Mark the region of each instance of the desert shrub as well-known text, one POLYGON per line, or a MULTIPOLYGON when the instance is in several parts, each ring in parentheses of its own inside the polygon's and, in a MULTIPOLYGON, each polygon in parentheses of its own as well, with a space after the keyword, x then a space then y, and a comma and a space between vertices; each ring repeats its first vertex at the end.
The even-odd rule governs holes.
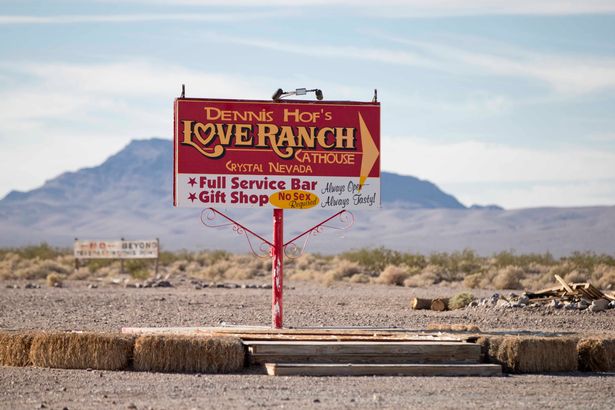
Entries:
POLYGON ((580 271, 575 269, 564 276, 564 279, 568 282, 586 282, 589 278, 590 276, 588 272, 586 272, 580 271))
POLYGON ((62 276, 56 273, 51 273, 47 275, 46 280, 47 286, 52 287, 62 287, 63 282, 62 280, 62 276))
POLYGON ((293 280, 293 281, 297 280, 302 281, 316 281, 320 282, 322 277, 325 274, 322 272, 309 269, 304 269, 300 270, 293 270, 289 275, 289 279, 293 280))
POLYGON ((368 248, 344 252, 339 255, 339 259, 344 259, 362 266, 369 272, 381 272, 389 265, 398 265, 402 263, 402 255, 400 252, 384 248, 384 247, 370 249, 368 248))
POLYGON ((452 310, 461 309, 465 307, 471 303, 474 299, 473 295, 469 293, 465 292, 461 293, 455 295, 449 299, 448 307, 452 310))
POLYGON ((20 257, 27 259, 33 259, 37 258, 41 260, 50 259, 54 259, 64 252, 58 248, 52 247, 46 243, 42 243, 38 245, 28 246, 16 250, 20 257))
POLYGON ((499 269, 492 282, 494 287, 497 289, 522 289, 521 280, 524 276, 524 271, 520 267, 514 266, 507 266, 507 267, 499 269))
POLYGON ((535 264, 549 266, 556 264, 557 262, 553 257, 551 253, 547 252, 543 254, 538 254, 534 253, 518 255, 511 251, 503 251, 494 254, 491 259, 491 264, 499 268, 510 266, 515 266, 526 267, 532 264, 535 264))
POLYGON ((219 260, 212 264, 207 265, 201 268, 200 275, 208 279, 213 280, 217 280, 224 279, 226 274, 233 266, 232 262, 228 260, 219 260))
POLYGON ((480 286, 481 281, 485 275, 481 272, 478 273, 476 273, 470 274, 464 277, 463 283, 465 287, 473 289, 481 287, 480 286))
POLYGON ((14 277, 29 280, 44 279, 51 273, 55 273, 64 275, 69 272, 69 269, 53 260, 47 260, 41 261, 38 259, 34 259, 30 260, 26 259, 21 261, 18 265, 19 267, 14 270, 14 277))
POLYGON ((598 255, 592 252, 579 252, 577 251, 568 256, 561 259, 562 262, 568 262, 569 265, 573 266, 578 269, 589 271, 593 271, 595 267, 602 264, 610 266, 615 266, 615 258, 609 255, 603 254, 598 255))
POLYGON ((159 251, 159 264, 162 266, 168 266, 179 260, 186 260, 188 256, 187 252, 184 251, 175 253, 167 251, 159 251))
POLYGON ((365 284, 369 283, 373 280, 372 279, 369 275, 362 273, 357 273, 350 277, 349 282, 352 283, 361 283, 365 284))
POLYGON ((91 259, 86 262, 85 265, 89 270, 90 272, 94 273, 98 272, 101 268, 108 267, 112 265, 117 261, 113 259, 91 259))
POLYGON ((124 268, 133 278, 138 279, 145 279, 149 277, 151 268, 151 261, 140 259, 131 259, 124 261, 124 268))
POLYGON ((334 264, 333 268, 324 273, 322 277, 322 282, 327 285, 328 285, 336 281, 340 281, 349 278, 358 273, 362 273, 362 267, 357 263, 342 259, 339 259, 336 264, 334 264))
POLYGON ((399 286, 403 285, 405 280, 411 275, 407 266, 388 265, 381 273, 378 277, 376 281, 379 283, 399 286))
POLYGON ((428 265, 416 274, 412 275, 405 280, 404 281, 404 286, 409 287, 419 287, 428 286, 441 282, 442 267, 435 265, 428 265))
POLYGON ((615 267, 603 264, 596 266, 592 278, 596 287, 606 290, 612 290, 615 286, 615 267))
POLYGON ((222 250, 211 250, 213 251, 200 252, 193 258, 202 265, 207 266, 214 265, 219 262, 226 261, 230 260, 232 258, 233 254, 229 252, 222 250))

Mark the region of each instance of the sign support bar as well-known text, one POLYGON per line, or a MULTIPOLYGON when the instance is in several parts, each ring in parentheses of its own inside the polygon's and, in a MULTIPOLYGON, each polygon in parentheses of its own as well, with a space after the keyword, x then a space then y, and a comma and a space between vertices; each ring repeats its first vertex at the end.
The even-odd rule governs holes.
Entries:
POLYGON ((350 212, 343 210, 328 218, 285 243, 283 238, 284 210, 279 208, 273 208, 273 242, 269 241, 223 213, 213 208, 208 208, 201 213, 201 221, 205 226, 213 228, 231 227, 233 231, 239 235, 245 236, 251 251, 256 257, 271 257, 272 261, 272 328, 278 329, 283 328, 283 267, 284 255, 290 258, 299 257, 304 251, 310 238, 319 234, 326 228, 338 230, 346 230, 354 224, 354 217, 350 212), (215 221, 218 215, 228 221, 220 224, 215 221), (298 246, 295 241, 304 238, 302 246, 298 246), (254 242, 261 242, 255 249, 254 242), (334 225, 336 218, 338 223, 334 225))
POLYGON ((282 328, 283 320, 283 249, 284 245, 283 236, 284 210, 277 208, 273 210, 273 245, 271 249, 272 261, 272 327, 277 329, 282 328))

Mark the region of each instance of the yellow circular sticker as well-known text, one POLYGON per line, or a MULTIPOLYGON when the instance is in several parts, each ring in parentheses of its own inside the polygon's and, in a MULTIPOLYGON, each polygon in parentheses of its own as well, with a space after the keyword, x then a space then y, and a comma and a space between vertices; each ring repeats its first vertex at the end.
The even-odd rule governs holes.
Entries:
POLYGON ((319 204, 320 200, 314 193, 300 190, 285 190, 272 194, 270 197, 270 203, 276 207, 286 209, 309 209, 319 204))

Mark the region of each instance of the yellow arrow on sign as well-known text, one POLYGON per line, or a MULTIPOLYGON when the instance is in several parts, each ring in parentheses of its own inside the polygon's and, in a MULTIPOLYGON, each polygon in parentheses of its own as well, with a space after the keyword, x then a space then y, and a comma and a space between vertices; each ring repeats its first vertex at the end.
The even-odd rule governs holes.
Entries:
POLYGON ((360 126, 362 148, 363 152, 361 164, 359 187, 359 192, 371 171, 375 163, 379 156, 379 151, 360 113, 358 113, 360 126))

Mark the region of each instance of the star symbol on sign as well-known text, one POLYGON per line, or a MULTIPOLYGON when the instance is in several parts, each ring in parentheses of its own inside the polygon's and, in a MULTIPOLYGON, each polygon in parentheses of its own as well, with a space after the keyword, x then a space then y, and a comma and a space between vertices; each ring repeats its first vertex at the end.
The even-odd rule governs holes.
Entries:
POLYGON ((188 199, 192 201, 193 202, 197 199, 196 196, 196 194, 192 193, 190 193, 188 197, 188 199))
POLYGON ((197 182, 196 183, 196 179, 195 177, 193 178, 189 178, 188 184, 191 184, 189 185, 194 186, 197 182))

